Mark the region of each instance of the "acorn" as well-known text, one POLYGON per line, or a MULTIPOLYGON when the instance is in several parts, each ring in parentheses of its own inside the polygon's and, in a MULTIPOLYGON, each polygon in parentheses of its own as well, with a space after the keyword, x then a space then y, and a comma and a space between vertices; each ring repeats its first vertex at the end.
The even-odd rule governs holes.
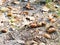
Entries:
POLYGON ((48 33, 52 33, 56 31, 55 27, 51 26, 49 27, 48 27, 47 31, 48 33))
POLYGON ((54 19, 49 20, 53 23, 57 20, 55 19, 54 19))
POLYGON ((46 33, 45 33, 42 35, 46 38, 51 39, 51 38, 50 34, 46 33))
POLYGON ((37 27, 37 24, 35 23, 31 23, 30 26, 31 27, 33 28, 37 27))
POLYGON ((4 29, 0 31, 3 33, 6 33, 7 31, 8 30, 4 29))

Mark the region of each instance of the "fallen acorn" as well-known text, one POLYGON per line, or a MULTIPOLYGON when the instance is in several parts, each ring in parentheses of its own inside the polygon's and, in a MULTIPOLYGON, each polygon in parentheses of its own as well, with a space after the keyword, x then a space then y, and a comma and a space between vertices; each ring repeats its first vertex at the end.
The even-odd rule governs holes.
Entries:
POLYGON ((4 29, 0 31, 3 33, 6 33, 7 31, 8 30, 4 29))
POLYGON ((54 19, 49 20, 53 23, 57 20, 55 19, 54 19))
POLYGON ((50 34, 46 33, 45 33, 42 35, 46 38, 51 39, 51 38, 50 34))
POLYGON ((49 18, 49 21, 53 23, 57 20, 53 18, 49 18))
POLYGON ((36 23, 30 23, 30 27, 34 28, 38 26, 37 25, 36 23))
POLYGON ((52 33, 56 31, 55 27, 51 26, 49 27, 48 27, 47 31, 48 33, 52 33))

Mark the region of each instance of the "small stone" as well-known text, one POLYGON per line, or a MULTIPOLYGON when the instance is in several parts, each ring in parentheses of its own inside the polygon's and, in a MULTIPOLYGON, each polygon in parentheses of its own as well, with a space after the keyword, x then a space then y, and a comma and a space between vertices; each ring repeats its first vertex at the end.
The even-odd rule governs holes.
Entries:
POLYGON ((44 45, 46 44, 41 42, 39 45, 44 45))
POLYGON ((1 10, 3 12, 10 10, 6 7, 1 7, 0 11, 1 10))
POLYGON ((25 44, 24 43, 26 42, 23 40, 15 40, 19 43, 25 44))
POLYGON ((7 0, 0 0, 0 5, 3 5, 6 1, 7 0))
POLYGON ((20 0, 23 2, 28 2, 30 0, 20 0))
POLYGON ((49 10, 45 5, 42 10, 45 11, 47 11, 48 13, 49 10))
POLYGON ((26 19, 31 21, 35 20, 35 18, 30 16, 27 16, 26 19))
POLYGON ((15 21, 18 22, 20 21, 20 18, 18 16, 14 16, 15 21))
POLYGON ((28 10, 34 10, 36 8, 34 8, 29 4, 31 3, 27 3, 25 7, 23 8, 26 8, 28 10))
POLYGON ((41 22, 37 24, 38 27, 43 26, 47 25, 46 24, 46 22, 41 22))
POLYGON ((20 2, 18 1, 13 2, 16 4, 20 4, 20 2))
POLYGON ((33 3, 37 0, 29 0, 30 3, 33 3))
POLYGON ((51 15, 49 15, 48 18, 50 20, 54 17, 51 15))
POLYGON ((52 16, 57 18, 59 16, 56 14, 52 14, 52 16))
POLYGON ((38 45, 38 43, 32 40, 33 41, 28 41, 27 40, 26 45, 38 45))

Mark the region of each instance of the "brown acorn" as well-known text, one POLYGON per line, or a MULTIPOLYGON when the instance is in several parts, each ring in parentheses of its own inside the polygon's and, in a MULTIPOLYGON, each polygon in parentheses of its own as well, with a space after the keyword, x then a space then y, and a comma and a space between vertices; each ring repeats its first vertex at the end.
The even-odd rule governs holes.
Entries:
POLYGON ((6 33, 7 31, 8 30, 4 29, 0 31, 3 33, 6 33))
POLYGON ((43 37, 50 39, 51 39, 51 38, 50 34, 46 33, 42 35, 45 36, 43 37))
POLYGON ((31 27, 33 28, 37 27, 37 24, 35 23, 31 23, 30 26, 31 27))
POLYGON ((56 31, 55 27, 51 26, 49 27, 48 27, 47 31, 48 33, 52 33, 56 31))
POLYGON ((53 23, 57 20, 54 19, 49 20, 53 23))

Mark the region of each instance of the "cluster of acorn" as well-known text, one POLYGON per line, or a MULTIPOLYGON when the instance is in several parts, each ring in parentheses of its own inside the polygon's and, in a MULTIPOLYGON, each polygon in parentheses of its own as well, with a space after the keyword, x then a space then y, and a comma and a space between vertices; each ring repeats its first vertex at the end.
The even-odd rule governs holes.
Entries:
POLYGON ((43 34, 43 36, 49 39, 51 39, 50 33, 51 34, 53 33, 56 32, 56 28, 53 26, 49 26, 46 30, 47 33, 43 34))
MULTIPOLYGON (((50 34, 56 32, 56 28, 54 26, 51 26, 47 27, 46 31, 47 32, 42 35, 43 36, 49 39, 51 38, 50 34)), ((30 26, 32 28, 40 27, 45 26, 46 26, 46 22, 42 22, 38 23, 34 22, 35 23, 31 23, 30 26)))

